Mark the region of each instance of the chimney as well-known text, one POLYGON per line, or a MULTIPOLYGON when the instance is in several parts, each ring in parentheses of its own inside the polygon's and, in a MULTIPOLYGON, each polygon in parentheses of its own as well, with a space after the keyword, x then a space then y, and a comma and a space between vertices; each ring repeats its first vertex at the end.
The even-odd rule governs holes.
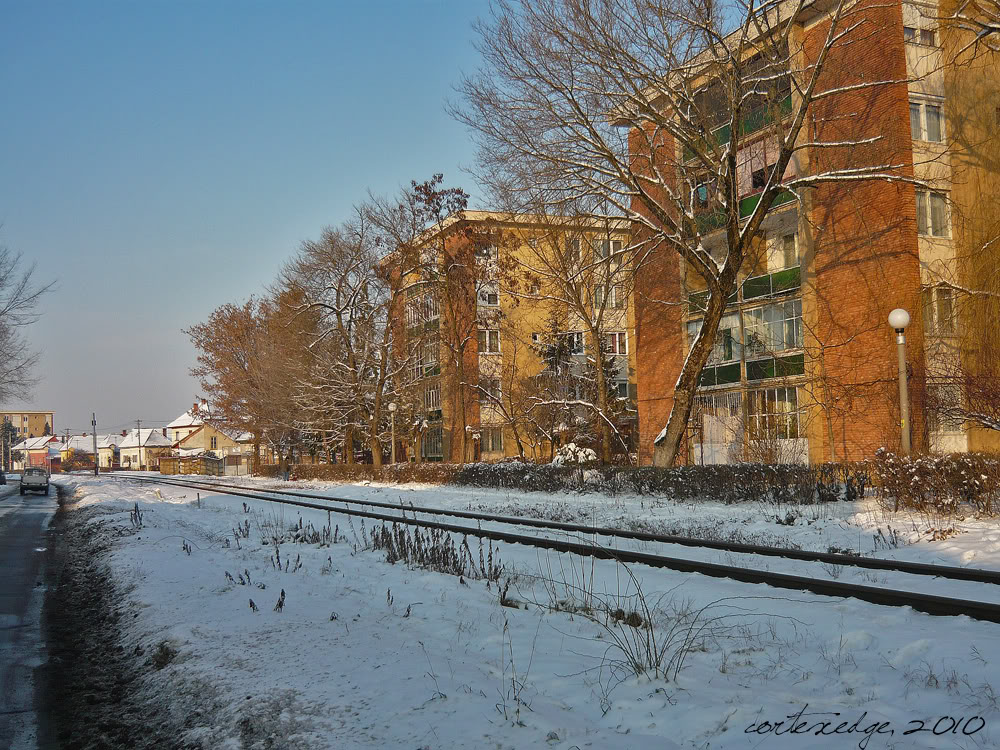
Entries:
POLYGON ((196 414, 198 410, 198 402, 196 401, 194 402, 193 403, 191 413, 196 414))
POLYGON ((164 428, 162 428, 162 433, 163 437, 167 437, 167 430, 164 426, 164 428))
POLYGON ((124 437, 128 436, 127 435, 127 430, 122 430, 121 432, 121 436, 124 437))

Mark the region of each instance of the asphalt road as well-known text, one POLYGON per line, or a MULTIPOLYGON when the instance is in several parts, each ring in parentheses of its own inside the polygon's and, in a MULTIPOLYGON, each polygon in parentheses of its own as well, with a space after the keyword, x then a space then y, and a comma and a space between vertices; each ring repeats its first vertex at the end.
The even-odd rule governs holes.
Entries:
POLYGON ((51 497, 34 494, 19 496, 17 481, 0 487, 0 750, 34 750, 38 747, 34 681, 35 671, 45 660, 45 650, 40 623, 44 594, 42 566, 45 560, 46 531, 57 506, 55 486, 51 487, 51 497))

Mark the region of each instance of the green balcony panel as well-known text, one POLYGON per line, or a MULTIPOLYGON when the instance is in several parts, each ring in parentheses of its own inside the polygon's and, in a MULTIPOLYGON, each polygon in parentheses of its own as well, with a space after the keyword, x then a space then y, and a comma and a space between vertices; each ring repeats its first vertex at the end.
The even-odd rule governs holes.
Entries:
POLYGON ((749 300, 769 296, 799 289, 801 284, 801 267, 794 267, 788 269, 747 279, 743 285, 743 300, 749 300))
POLYGON ((804 354, 798 354, 776 359, 776 377, 789 377, 804 374, 804 354))
POLYGON ((747 379, 750 381, 756 381, 775 377, 775 362, 774 358, 767 358, 767 359, 752 361, 746 363, 747 373, 747 379))
POLYGON ((723 365, 704 367, 700 380, 700 386, 707 387, 736 383, 740 382, 740 364, 738 362, 723 365))

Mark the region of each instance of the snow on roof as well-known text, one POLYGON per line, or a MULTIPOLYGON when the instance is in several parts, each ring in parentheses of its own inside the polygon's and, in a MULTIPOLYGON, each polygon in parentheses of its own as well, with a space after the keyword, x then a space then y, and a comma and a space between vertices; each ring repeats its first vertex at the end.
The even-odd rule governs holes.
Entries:
POLYGON ((93 454, 93 437, 90 435, 82 436, 71 436, 68 441, 60 444, 61 450, 70 450, 77 452, 89 454, 93 454))
POLYGON ((50 435, 26 439, 17 445, 13 446, 12 450, 23 450, 21 451, 39 450, 43 449, 49 442, 56 440, 55 436, 50 435))
POLYGON ((200 402, 193 405, 191 410, 187 411, 165 426, 169 429, 175 429, 200 426, 204 424, 206 419, 211 419, 211 413, 207 401, 201 400, 200 402))
POLYGON ((180 416, 165 426, 169 429, 175 429, 200 426, 204 424, 203 420, 200 417, 193 415, 191 411, 186 411, 180 416))
POLYGON ((125 439, 119 434, 107 434, 105 435, 98 435, 98 449, 116 447, 125 439))
POLYGON ((157 429, 141 429, 141 443, 137 441, 136 430, 132 430, 118 445, 121 449, 139 447, 140 445, 145 447, 158 446, 171 446, 172 442, 157 429))

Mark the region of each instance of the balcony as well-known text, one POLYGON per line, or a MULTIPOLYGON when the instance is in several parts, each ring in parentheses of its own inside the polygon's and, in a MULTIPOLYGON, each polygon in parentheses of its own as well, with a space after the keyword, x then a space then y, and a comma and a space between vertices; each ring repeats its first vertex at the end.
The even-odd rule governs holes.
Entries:
MULTIPOLYGON (((722 227, 726 225, 726 213, 720 210, 697 215, 695 221, 700 233, 704 235, 722 227)), ((742 198, 739 203, 739 215, 741 220, 748 218, 756 208, 760 200, 762 193, 756 193, 742 198)), ((781 190, 775 197, 771 205, 771 210, 796 200, 796 195, 788 190, 781 190)))
POLYGON ((744 301, 772 296, 798 290, 801 285, 801 269, 798 265, 784 270, 749 278, 745 280, 742 286, 743 297, 744 301))
MULTIPOLYGON (((774 113, 776 110, 779 119, 790 115, 792 111, 792 98, 790 93, 777 103, 776 108, 762 107, 753 111, 745 117, 741 124, 740 131, 741 137, 746 137, 759 131, 771 124, 775 121, 774 113)), ((729 143, 731 136, 731 128, 728 123, 712 131, 712 135, 717 144, 721 146, 729 143)), ((686 146, 683 151, 683 161, 688 162, 695 158, 695 153, 686 146)))

